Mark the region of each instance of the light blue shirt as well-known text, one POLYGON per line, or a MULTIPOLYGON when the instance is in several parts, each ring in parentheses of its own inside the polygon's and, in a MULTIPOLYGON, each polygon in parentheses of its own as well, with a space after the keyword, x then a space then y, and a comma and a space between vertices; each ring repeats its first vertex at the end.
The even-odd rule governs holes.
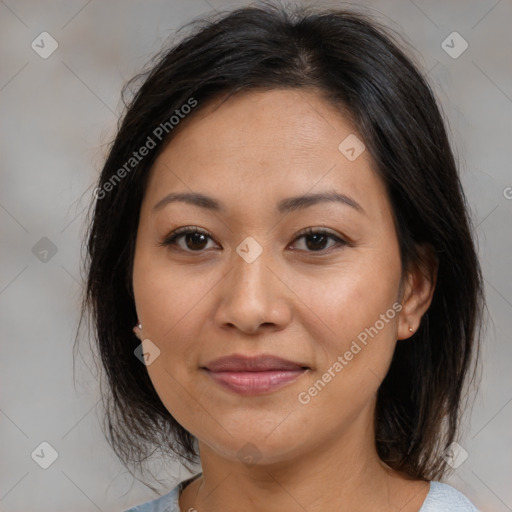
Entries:
MULTIPOLYGON (((419 512, 479 512, 477 508, 462 494, 450 485, 435 481, 431 481, 429 492, 419 512)), ((179 496, 182 490, 191 482, 202 474, 199 474, 181 482, 168 493, 160 497, 129 509, 123 512, 187 512, 179 509, 179 496)))

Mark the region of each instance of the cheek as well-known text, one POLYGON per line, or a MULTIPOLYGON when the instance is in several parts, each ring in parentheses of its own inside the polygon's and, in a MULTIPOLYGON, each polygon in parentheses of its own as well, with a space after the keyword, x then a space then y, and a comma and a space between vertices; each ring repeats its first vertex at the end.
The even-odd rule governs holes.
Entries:
POLYGON ((180 329, 180 325, 190 315, 194 315, 197 307, 208 293, 218 279, 205 269, 200 269, 199 266, 192 269, 170 264, 164 253, 156 255, 149 250, 142 249, 135 255, 133 275, 133 284, 136 308, 139 319, 143 325, 145 335, 156 340, 164 340, 180 329))
POLYGON ((331 350, 341 350, 361 333, 375 324, 380 319, 380 315, 386 315, 385 329, 379 321, 378 328, 388 333, 396 322, 396 311, 392 307, 396 300, 400 278, 400 263, 390 257, 379 261, 369 255, 355 257, 347 264, 329 269, 329 273, 321 277, 317 275, 296 279, 294 288, 304 304, 304 312, 309 308, 311 318, 315 318, 318 326, 318 341, 332 339, 331 350))
POLYGON ((399 282, 400 270, 395 263, 387 267, 387 272, 383 272, 380 265, 361 265, 360 272, 355 265, 350 268, 350 274, 339 273, 324 286, 307 295, 309 303, 320 319, 314 323, 320 326, 314 336, 321 363, 306 386, 301 389, 297 400, 308 414, 304 418, 304 422, 313 422, 312 417, 322 417, 325 425, 352 424, 366 410, 369 415, 377 391, 388 370, 393 355, 396 342, 396 324, 401 305, 395 301, 399 282))
POLYGON ((197 370, 199 342, 203 337, 200 333, 211 312, 208 308, 208 294, 214 293, 215 286, 223 276, 207 268, 198 266, 185 268, 169 263, 168 258, 149 249, 141 248, 135 255, 133 274, 133 286, 137 313, 143 326, 143 336, 150 339, 160 350, 158 358, 147 368, 156 390, 167 407, 168 400, 175 401, 182 392, 183 387, 187 387, 191 375, 197 370))
POLYGON ((319 326, 317 332, 313 334, 319 355, 319 365, 309 387, 302 390, 300 403, 306 404, 311 412, 337 417, 339 410, 327 404, 341 403, 347 418, 357 414, 374 396, 386 374, 394 352, 396 341, 397 320, 401 305, 396 301, 401 271, 399 257, 391 248, 385 255, 382 251, 367 251, 334 272, 318 286, 310 280, 304 281, 301 295, 307 298, 307 304, 318 319, 313 324, 319 326))
POLYGON ((149 251, 141 248, 135 255, 133 274, 133 286, 137 313, 142 324, 144 338, 149 338, 161 352, 147 368, 148 374, 157 393, 165 406, 182 426, 194 433, 194 417, 202 417, 204 411, 198 401, 185 391, 191 388, 190 377, 198 356, 193 351, 197 337, 197 323, 193 320, 204 313, 204 298, 214 281, 206 275, 196 272, 191 276, 189 271, 180 271, 178 266, 172 269, 165 261, 149 251))

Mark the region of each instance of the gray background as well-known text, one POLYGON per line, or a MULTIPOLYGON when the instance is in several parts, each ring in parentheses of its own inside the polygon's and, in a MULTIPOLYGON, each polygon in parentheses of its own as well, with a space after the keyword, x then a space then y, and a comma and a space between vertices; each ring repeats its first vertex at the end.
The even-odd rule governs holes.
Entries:
MULTIPOLYGON (((135 74, 181 24, 209 11, 247 5, 244 1, 199 0, 153 1, 73 1, 7 0, 0 2, 0 48, 1 160, 0 219, 2 232, 0 282, 1 331, 2 339, 0 406, 0 511, 118 511, 156 496, 127 474, 110 450, 99 429, 98 379, 78 357, 76 389, 73 380, 72 350, 78 315, 81 289, 80 246, 86 219, 86 209, 120 110, 119 95, 123 83, 135 74), (58 459, 47 469, 42 469, 30 455, 45 440, 58 452, 58 459), (58 49, 44 60, 30 46, 46 30, 58 42, 58 49)), ((464 424, 462 446, 469 456, 447 480, 470 498, 482 511, 512 511, 512 383, 511 375, 512 283, 510 266, 512 211, 512 0, 439 0, 429 1, 389 0, 345 3, 362 7, 399 32, 415 49, 416 60, 427 74, 442 104, 460 162, 462 177, 474 218, 492 323, 484 341, 482 381, 474 408, 464 424), (454 59, 440 45, 454 30, 460 33, 470 47, 454 59)), ((188 474, 179 464, 157 469, 168 490, 188 474)), ((318 5, 335 6, 341 3, 325 1, 318 5)), ((447 43, 460 51, 460 42, 447 43)))

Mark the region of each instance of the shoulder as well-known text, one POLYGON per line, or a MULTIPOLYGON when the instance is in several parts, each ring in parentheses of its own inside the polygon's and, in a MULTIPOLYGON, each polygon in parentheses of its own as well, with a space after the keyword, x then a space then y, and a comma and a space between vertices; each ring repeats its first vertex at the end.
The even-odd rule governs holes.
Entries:
MULTIPOLYGON (((430 484, 430 490, 419 512, 479 512, 477 508, 461 493, 449 485, 440 482, 432 481, 430 484)), ((179 505, 179 496, 183 488, 201 475, 199 474, 180 483, 176 486, 168 493, 151 501, 135 506, 123 512, 180 512, 179 505)))
POLYGON ((168 493, 155 499, 133 507, 124 512, 180 512, 178 504, 179 490, 179 484, 168 493))
POLYGON ((469 499, 450 485, 435 481, 431 481, 430 486, 430 490, 419 512, 479 512, 477 508, 471 503, 469 499))
POLYGON ((179 503, 179 497, 182 490, 191 482, 200 476, 201 472, 199 474, 189 478, 181 482, 177 485, 168 493, 155 499, 133 507, 123 512, 180 512, 179 503))

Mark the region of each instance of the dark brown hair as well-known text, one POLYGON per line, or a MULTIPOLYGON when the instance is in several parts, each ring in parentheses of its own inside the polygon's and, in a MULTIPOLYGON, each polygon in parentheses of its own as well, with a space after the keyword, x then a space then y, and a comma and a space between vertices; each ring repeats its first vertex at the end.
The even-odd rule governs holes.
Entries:
POLYGON ((103 390, 107 436, 114 450, 128 468, 142 464, 156 449, 168 455, 177 454, 183 461, 198 462, 197 440, 174 419, 158 397, 145 367, 133 354, 140 342, 131 331, 137 321, 132 288, 132 265, 140 208, 150 169, 160 151, 173 135, 171 117, 193 98, 198 105, 187 119, 217 97, 251 89, 312 88, 352 120, 375 163, 375 170, 385 183, 395 219, 403 270, 421 263, 421 246, 432 247, 438 260, 438 277, 432 303, 411 339, 398 344, 388 373, 379 389, 375 419, 375 437, 378 454, 385 463, 409 478, 430 480, 441 477, 447 469, 442 452, 456 437, 464 396, 463 392, 477 360, 484 303, 481 272, 472 235, 470 218, 444 122, 431 88, 391 33, 367 15, 345 10, 316 10, 311 7, 284 7, 262 2, 258 5, 193 21, 191 33, 158 55, 147 70, 123 90, 123 98, 130 85, 142 83, 129 101, 100 177, 87 242, 87 286, 82 315, 91 318, 107 385, 103 390), (156 145, 146 157, 126 168, 134 151, 143 146, 151 135, 156 145), (157 126, 168 126, 161 140, 154 135, 157 126))

